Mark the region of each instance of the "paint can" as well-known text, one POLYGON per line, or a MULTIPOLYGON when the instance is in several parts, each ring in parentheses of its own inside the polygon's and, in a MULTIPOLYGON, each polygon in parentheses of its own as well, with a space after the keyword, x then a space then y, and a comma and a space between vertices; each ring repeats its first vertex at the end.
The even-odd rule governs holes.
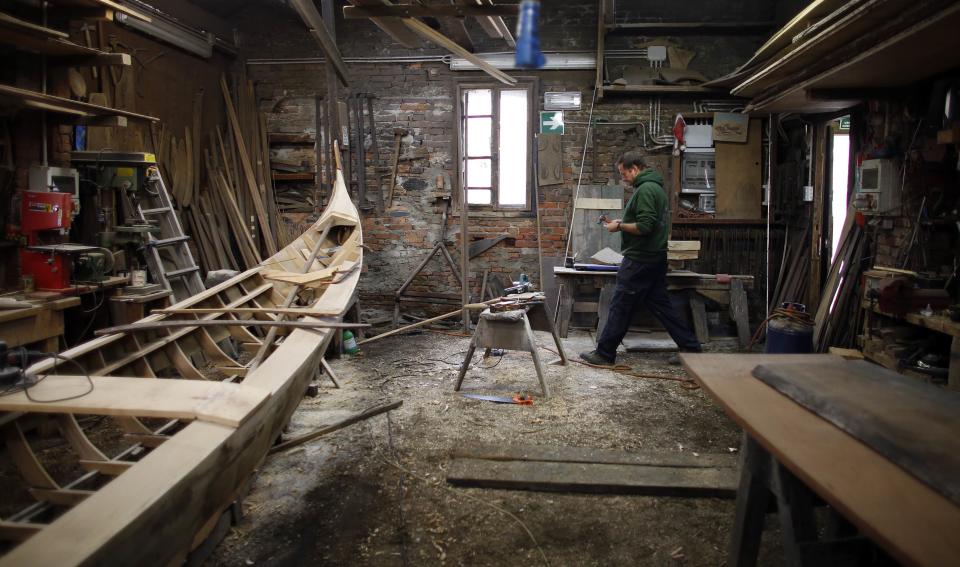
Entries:
POLYGON ((146 270, 132 270, 130 277, 130 285, 139 287, 147 284, 147 274, 146 270))

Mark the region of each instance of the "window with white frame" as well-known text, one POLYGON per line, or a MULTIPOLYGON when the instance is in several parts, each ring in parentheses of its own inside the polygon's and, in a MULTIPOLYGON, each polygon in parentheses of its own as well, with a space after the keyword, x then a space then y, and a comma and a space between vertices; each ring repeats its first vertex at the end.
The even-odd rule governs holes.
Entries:
POLYGON ((533 92, 532 86, 460 86, 460 155, 461 161, 460 178, 467 195, 467 201, 471 208, 498 210, 529 210, 531 203, 531 161, 532 135, 531 120, 533 92))

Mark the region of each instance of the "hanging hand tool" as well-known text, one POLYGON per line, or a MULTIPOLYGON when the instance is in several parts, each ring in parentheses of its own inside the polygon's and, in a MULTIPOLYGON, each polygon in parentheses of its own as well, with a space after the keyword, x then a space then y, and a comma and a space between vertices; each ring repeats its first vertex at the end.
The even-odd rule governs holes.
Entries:
POLYGON ((408 134, 408 130, 397 128, 394 129, 395 141, 395 145, 392 170, 390 178, 390 186, 387 207, 392 209, 393 201, 394 189, 396 185, 396 181, 398 173, 399 159, 402 142, 402 138, 408 134))

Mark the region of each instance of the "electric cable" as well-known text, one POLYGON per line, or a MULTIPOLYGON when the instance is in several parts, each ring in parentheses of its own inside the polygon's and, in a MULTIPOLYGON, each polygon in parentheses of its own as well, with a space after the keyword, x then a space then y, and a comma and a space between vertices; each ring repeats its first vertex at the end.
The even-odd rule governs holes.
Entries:
MULTIPOLYGON (((80 363, 71 358, 64 357, 56 353, 48 353, 36 351, 30 351, 25 348, 11 349, 13 356, 19 357, 20 367, 20 380, 0 392, 0 398, 23 390, 29 401, 36 403, 57 403, 81 398, 93 392, 95 386, 89 373, 80 363), (50 357, 71 363, 78 368, 87 380, 89 388, 80 394, 51 399, 39 399, 34 397, 29 393, 31 389, 51 375, 46 374, 34 381, 27 381, 31 377, 26 374, 26 368, 31 356, 50 357)), ((58 375, 56 370, 59 365, 54 364, 52 371, 54 376, 58 375)))
POLYGON ((573 202, 574 206, 567 234, 567 241, 565 249, 565 258, 570 256, 570 247, 572 240, 572 229, 576 214, 576 204, 581 188, 586 156, 590 139, 590 135, 593 125, 592 118, 594 111, 596 99, 596 89, 594 89, 588 119, 587 130, 584 137, 584 142, 580 169, 578 177, 576 189, 573 202))

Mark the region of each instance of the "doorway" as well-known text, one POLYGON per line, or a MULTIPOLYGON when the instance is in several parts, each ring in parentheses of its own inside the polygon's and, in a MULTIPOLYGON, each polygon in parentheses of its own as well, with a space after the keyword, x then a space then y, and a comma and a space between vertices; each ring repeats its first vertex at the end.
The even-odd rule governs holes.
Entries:
POLYGON ((831 154, 830 184, 831 192, 831 263, 835 260, 848 208, 848 188, 850 165, 850 117, 846 116, 833 121, 830 125, 831 138, 830 142, 831 154))

